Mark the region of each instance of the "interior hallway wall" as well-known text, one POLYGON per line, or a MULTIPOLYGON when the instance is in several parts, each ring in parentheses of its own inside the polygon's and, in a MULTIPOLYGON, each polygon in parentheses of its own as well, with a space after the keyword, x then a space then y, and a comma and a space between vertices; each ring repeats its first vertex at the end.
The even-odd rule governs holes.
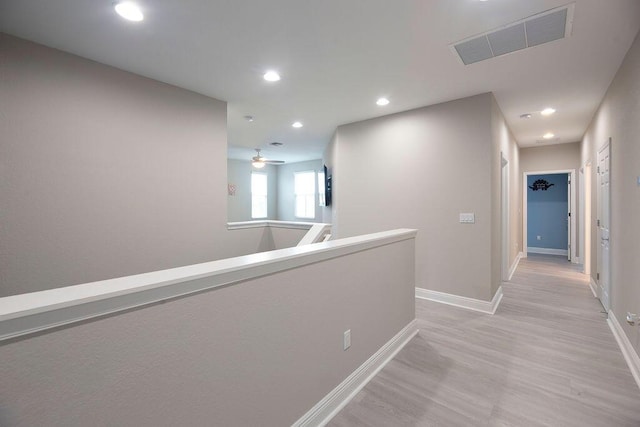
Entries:
POLYGON ((495 230, 491 215, 500 213, 492 211, 492 157, 495 153, 492 137, 492 94, 483 94, 472 97, 341 126, 337 130, 330 149, 333 173, 334 199, 332 210, 335 237, 344 237, 401 227, 415 228, 419 230, 416 242, 416 287, 489 301, 500 283, 493 284, 492 269, 496 261, 500 272, 500 255, 492 255, 492 234, 495 230), (460 224, 459 217, 460 212, 475 212, 476 224, 460 224))
POLYGON ((242 254, 245 250, 229 239, 226 230, 227 157, 226 104, 220 101, 0 33, 0 127, 2 134, 0 145, 0 200, 2 204, 2 225, 0 229, 0 296, 35 291, 202 262, 242 254))
POLYGON ((583 139, 581 149, 582 164, 592 162, 592 218, 587 222, 591 228, 592 242, 591 271, 592 279, 596 281, 597 269, 597 201, 597 152, 611 137, 611 227, 610 231, 611 271, 611 298, 612 310, 636 351, 640 354, 640 327, 628 325, 624 320, 627 312, 640 313, 640 244, 640 222, 637 217, 640 210, 640 186, 637 179, 640 174, 640 144, 638 138, 640 134, 640 57, 640 36, 637 36, 612 82, 583 139))

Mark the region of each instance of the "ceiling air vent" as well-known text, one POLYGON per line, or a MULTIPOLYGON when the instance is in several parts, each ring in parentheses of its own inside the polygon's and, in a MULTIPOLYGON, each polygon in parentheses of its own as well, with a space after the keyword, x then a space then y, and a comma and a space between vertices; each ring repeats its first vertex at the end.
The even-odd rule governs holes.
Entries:
POLYGON ((501 28, 463 40, 450 46, 460 59, 466 65, 536 46, 570 36, 572 28, 573 16, 575 3, 544 12, 507 25, 501 28))

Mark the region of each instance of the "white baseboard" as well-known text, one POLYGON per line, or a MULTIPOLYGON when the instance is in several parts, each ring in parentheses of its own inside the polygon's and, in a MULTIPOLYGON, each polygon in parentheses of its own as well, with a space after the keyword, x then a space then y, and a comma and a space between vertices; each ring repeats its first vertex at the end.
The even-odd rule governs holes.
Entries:
POLYGON ((594 297, 597 298, 598 298, 597 291, 597 285, 592 277, 590 277, 589 286, 594 297))
POLYGON ((329 393, 310 410, 291 426, 293 427, 324 426, 342 409, 346 406, 349 402, 383 367, 418 333, 417 320, 414 319, 395 336, 359 367, 340 384, 329 393))
POLYGON ((530 253, 544 254, 551 255, 559 255, 568 256, 568 250, 564 249, 553 249, 549 248, 531 247, 527 247, 527 251, 530 253))
POLYGON ((612 310, 609 310, 607 322, 621 350, 626 361, 639 388, 640 388, 640 357, 633 347, 614 314, 612 310))
POLYGON ((461 296, 436 291, 420 288, 416 288, 416 298, 424 299, 480 312, 490 314, 494 314, 503 296, 502 286, 501 285, 490 302, 461 296))
POLYGON ((508 278, 509 282, 512 278, 518 266, 520 261, 523 256, 523 252, 519 252, 509 270, 508 278))

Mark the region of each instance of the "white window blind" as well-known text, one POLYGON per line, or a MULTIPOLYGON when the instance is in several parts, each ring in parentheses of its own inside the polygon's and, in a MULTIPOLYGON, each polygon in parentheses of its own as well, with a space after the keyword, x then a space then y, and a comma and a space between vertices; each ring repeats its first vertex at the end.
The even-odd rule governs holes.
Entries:
POLYGON ((298 172, 294 173, 295 212, 295 216, 299 218, 307 218, 311 219, 315 218, 315 187, 316 175, 315 171, 308 171, 304 172, 298 172))

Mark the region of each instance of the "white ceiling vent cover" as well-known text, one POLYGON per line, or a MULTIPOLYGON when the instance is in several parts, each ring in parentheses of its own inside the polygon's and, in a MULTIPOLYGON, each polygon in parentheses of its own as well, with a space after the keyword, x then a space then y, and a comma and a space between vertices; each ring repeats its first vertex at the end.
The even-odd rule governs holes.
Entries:
POLYGON ((474 36, 453 44, 449 46, 466 66, 474 63, 564 38, 571 35, 575 3, 541 13, 507 25, 498 29, 479 35, 474 36))

